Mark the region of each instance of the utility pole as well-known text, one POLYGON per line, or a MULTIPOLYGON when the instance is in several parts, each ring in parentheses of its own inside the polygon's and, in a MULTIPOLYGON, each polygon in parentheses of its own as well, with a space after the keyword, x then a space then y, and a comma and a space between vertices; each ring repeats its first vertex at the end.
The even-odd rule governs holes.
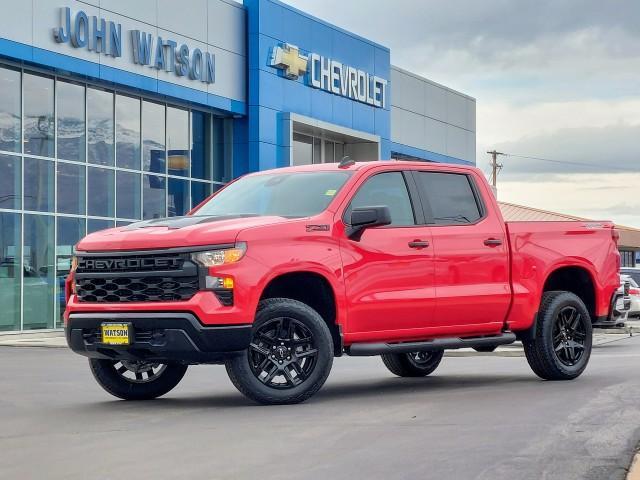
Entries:
POLYGON ((486 152, 491 155, 492 159, 490 163, 492 170, 491 183, 495 190, 497 181, 497 175, 502 168, 503 168, 503 164, 497 162, 497 157, 500 155, 504 156, 506 153, 499 152, 495 150, 486 152))

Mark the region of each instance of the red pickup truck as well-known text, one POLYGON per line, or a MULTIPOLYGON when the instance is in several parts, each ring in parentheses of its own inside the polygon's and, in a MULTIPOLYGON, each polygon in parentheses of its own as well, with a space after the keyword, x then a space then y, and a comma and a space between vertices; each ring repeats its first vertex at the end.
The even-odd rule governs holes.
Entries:
POLYGON ((504 222, 491 189, 478 169, 463 166, 399 161, 358 163, 348 162, 287 168, 250 174, 230 183, 184 217, 149 220, 91 234, 79 242, 72 272, 67 280, 66 337, 71 350, 88 357, 95 378, 106 391, 123 399, 148 399, 163 395, 178 384, 190 364, 224 364, 234 385, 250 399, 270 405, 305 401, 319 390, 329 375, 334 356, 381 356, 386 367, 397 376, 425 376, 436 370, 445 349, 470 347, 484 352, 520 339, 532 370, 545 380, 575 379, 586 367, 591 353, 593 325, 613 321, 620 259, 617 249, 617 232, 611 222, 504 222))

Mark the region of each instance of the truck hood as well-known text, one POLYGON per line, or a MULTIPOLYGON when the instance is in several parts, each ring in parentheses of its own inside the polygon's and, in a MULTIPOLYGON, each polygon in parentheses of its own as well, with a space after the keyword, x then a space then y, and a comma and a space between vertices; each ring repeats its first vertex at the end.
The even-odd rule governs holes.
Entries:
POLYGON ((282 217, 272 216, 194 216, 175 217, 136 222, 126 226, 101 231, 90 234, 81 240, 76 247, 78 251, 107 251, 152 250, 157 249, 230 244, 234 243, 240 231, 249 228, 289 222, 293 220, 282 217))

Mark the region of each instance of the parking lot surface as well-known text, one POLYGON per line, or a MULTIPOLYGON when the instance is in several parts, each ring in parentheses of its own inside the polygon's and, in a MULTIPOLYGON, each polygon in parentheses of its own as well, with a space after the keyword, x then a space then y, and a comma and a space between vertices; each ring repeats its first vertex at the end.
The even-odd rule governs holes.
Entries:
POLYGON ((165 478, 400 479, 623 479, 640 438, 640 336, 621 338, 596 348, 586 373, 574 382, 544 382, 535 377, 522 357, 446 357, 433 376, 420 379, 398 379, 386 370, 379 358, 338 358, 331 375, 321 392, 304 405, 265 407, 247 401, 231 385, 222 366, 192 366, 181 384, 169 395, 154 401, 137 403, 114 400, 93 381, 86 360, 64 349, 0 347, 0 478, 165 478))

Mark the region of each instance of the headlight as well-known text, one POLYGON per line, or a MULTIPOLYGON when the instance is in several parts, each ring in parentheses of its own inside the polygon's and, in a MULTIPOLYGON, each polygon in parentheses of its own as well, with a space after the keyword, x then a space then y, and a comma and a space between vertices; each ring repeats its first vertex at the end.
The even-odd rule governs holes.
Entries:
POLYGON ((246 245, 243 241, 236 244, 234 248, 206 251, 193 253, 191 256, 192 260, 198 264, 205 267, 209 267, 234 263, 240 260, 246 252, 246 245))

